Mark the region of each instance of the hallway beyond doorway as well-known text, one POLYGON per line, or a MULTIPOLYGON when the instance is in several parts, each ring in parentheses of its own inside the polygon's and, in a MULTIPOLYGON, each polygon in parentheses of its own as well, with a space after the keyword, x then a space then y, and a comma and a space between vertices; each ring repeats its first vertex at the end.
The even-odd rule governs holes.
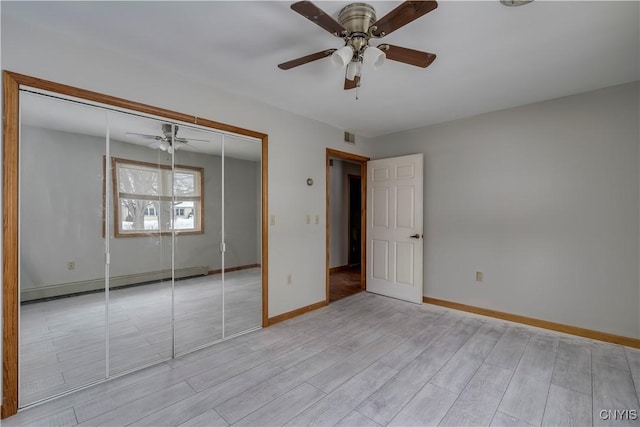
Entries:
POLYGON ((330 288, 329 297, 330 303, 352 295, 362 291, 361 284, 361 274, 360 265, 343 270, 330 273, 330 288))

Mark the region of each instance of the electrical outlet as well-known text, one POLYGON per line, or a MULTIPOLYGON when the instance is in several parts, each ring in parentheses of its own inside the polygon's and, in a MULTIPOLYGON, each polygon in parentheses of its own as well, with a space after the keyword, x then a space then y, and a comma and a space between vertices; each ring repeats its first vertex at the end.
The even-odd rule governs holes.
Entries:
POLYGON ((68 261, 67 264, 67 269, 70 270, 74 270, 75 268, 75 261, 68 261))
POLYGON ((292 276, 291 274, 287 274, 286 279, 286 284, 289 285, 292 283, 292 276))
POLYGON ((476 281, 479 282, 483 282, 483 273, 481 272, 476 272, 476 281))
POLYGON ((308 214, 306 216, 306 224, 310 224, 311 222, 311 216, 312 215, 308 214))
POLYGON ((319 220, 320 216, 319 215, 315 215, 315 224, 319 224, 319 220))
POLYGON ((276 223, 275 215, 271 215, 270 218, 270 225, 275 227, 276 223))

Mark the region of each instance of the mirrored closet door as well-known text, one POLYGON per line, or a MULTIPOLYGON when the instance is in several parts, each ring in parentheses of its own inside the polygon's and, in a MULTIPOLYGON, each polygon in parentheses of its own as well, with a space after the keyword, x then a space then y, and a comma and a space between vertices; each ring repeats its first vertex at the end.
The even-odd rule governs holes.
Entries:
POLYGON ((258 260, 261 256, 261 242, 260 238, 261 220, 260 210, 261 204, 261 145, 255 141, 226 136, 225 141, 224 166, 225 235, 226 249, 224 254, 225 272, 224 277, 225 335, 229 337, 260 325, 261 321, 261 267, 258 260))
POLYGON ((179 126, 173 130, 176 137, 174 145, 174 192, 173 213, 176 226, 175 241, 175 346, 176 354, 183 354, 223 339, 223 313, 222 282, 220 274, 223 264, 222 244, 224 227, 222 197, 223 135, 186 126, 179 126))
POLYGON ((108 160, 109 180, 106 184, 108 243, 107 250, 109 254, 108 277, 108 374, 112 376, 170 358, 173 350, 172 333, 172 262, 173 240, 170 227, 171 218, 172 176, 172 155, 159 148, 157 136, 163 136, 162 129, 171 129, 172 125, 164 121, 117 112, 109 111, 109 153, 108 160))
POLYGON ((19 157, 19 213, 19 282, 20 292, 19 403, 23 406, 86 384, 106 378, 106 321, 105 241, 103 237, 103 189, 105 174, 104 162, 107 146, 107 111, 101 109, 22 91, 20 98, 21 111, 19 157))
POLYGON ((19 407, 24 407, 58 395, 184 354, 262 326, 261 223, 261 141, 196 126, 21 90, 19 219, 20 225, 19 407))

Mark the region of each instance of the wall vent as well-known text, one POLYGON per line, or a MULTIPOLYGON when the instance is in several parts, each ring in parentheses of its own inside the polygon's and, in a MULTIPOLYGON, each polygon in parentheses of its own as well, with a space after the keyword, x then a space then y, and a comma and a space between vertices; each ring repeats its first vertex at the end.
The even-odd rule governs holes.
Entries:
POLYGON ((344 142, 350 144, 355 144, 355 134, 344 131, 344 142))

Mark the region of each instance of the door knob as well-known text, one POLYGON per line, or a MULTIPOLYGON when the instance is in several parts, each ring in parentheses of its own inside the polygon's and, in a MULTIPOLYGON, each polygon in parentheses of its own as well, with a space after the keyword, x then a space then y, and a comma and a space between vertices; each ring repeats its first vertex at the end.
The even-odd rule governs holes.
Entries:
POLYGON ((411 236, 409 236, 410 238, 419 239, 421 237, 419 233, 418 235, 417 233, 411 236))

